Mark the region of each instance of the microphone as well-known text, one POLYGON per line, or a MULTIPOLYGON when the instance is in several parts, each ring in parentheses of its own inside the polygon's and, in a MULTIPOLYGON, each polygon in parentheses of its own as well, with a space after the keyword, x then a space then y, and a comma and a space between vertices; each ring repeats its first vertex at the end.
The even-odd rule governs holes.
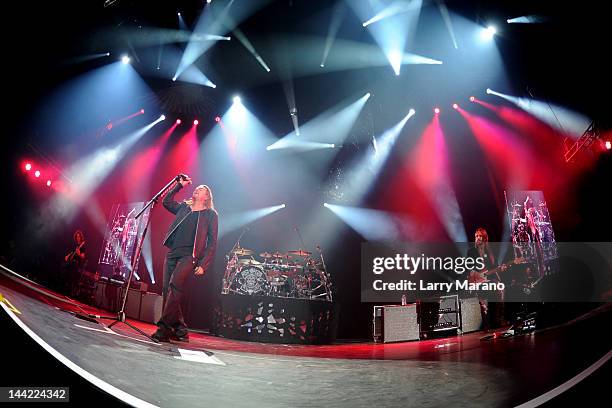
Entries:
POLYGON ((191 182, 191 181, 188 175, 181 173, 176 176, 176 181, 187 181, 191 182))

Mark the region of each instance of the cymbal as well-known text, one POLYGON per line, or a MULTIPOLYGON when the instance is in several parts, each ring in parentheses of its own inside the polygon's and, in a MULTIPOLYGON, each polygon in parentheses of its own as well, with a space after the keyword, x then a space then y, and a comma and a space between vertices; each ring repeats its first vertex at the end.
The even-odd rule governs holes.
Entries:
POLYGON ((518 203, 517 203, 512 206, 516 207, 522 207, 522 205, 518 203))
POLYGON ((239 256, 243 256, 252 255, 253 253, 253 251, 249 249, 243 248, 238 248, 231 252, 239 256))
POLYGON ((301 250, 291 250, 293 251, 288 251, 288 255, 289 254, 297 256, 308 256, 312 254, 312 252, 301 250))
POLYGON ((261 265, 263 264, 259 261, 252 259, 241 259, 238 261, 240 264, 247 265, 261 265))
POLYGON ((278 252, 274 252, 273 254, 272 252, 272 257, 277 258, 285 258, 289 257, 285 254, 278 252))
POLYGON ((262 252, 264 253, 260 253, 259 255, 264 258, 272 258, 273 256, 273 254, 268 252, 262 252))

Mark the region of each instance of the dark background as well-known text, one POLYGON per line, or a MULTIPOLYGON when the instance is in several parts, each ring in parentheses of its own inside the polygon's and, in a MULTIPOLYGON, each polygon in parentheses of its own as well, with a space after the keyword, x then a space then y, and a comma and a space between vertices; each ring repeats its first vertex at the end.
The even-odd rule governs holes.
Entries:
MULTIPOLYGON (((401 76, 396 78, 388 66, 296 76, 293 80, 301 124, 341 101, 355 99, 369 91, 373 94, 343 147, 331 163, 307 181, 296 177, 279 186, 257 186, 287 205, 287 213, 255 223, 241 244, 256 251, 296 249, 300 244, 293 227, 299 224, 309 248, 323 239, 309 223, 322 202, 330 199, 329 188, 338 173, 368 146, 372 134, 378 134, 396 123, 409 106, 418 111, 411 132, 418 135, 431 119, 430 112, 435 105, 448 112, 452 103, 474 95, 485 100, 483 89, 488 86, 512 95, 533 97, 581 112, 609 130, 609 104, 604 101, 610 90, 609 65, 603 57, 607 51, 605 16, 600 2, 563 3, 548 1, 446 2, 450 12, 479 24, 494 20, 502 30, 495 40, 505 75, 493 75, 468 56, 451 57, 452 45, 435 4, 425 1, 413 52, 446 61, 443 66, 403 66, 401 76), (536 13, 548 18, 548 23, 528 25, 502 23, 508 18, 536 13)), ((77 108, 71 120, 59 115, 54 94, 73 79, 108 64, 106 60, 66 64, 68 58, 108 50, 115 56, 129 51, 129 33, 141 27, 176 27, 176 10, 180 10, 191 28, 205 2, 198 1, 170 2, 120 1, 105 9, 101 2, 14 2, 4 8, 2 30, 5 78, 3 111, 6 122, 2 138, 3 212, 0 241, 3 254, 15 270, 51 286, 62 256, 72 248, 71 236, 75 228, 86 230, 91 261, 96 262, 102 239, 84 212, 51 233, 39 234, 26 227, 41 214, 40 209, 51 193, 28 184, 20 167, 24 157, 39 157, 30 146, 68 167, 73 159, 103 145, 100 140, 81 136, 105 124, 105 112, 88 113, 99 122, 86 122, 77 108)), ((293 73, 298 72, 300 44, 293 36, 317 36, 324 42, 333 6, 329 2, 273 1, 239 25, 274 71, 269 77, 236 40, 216 44, 198 63, 219 86, 191 103, 166 97, 174 92, 197 89, 150 75, 151 62, 157 50, 137 49, 140 60, 131 64, 161 102, 145 114, 148 121, 163 112, 171 119, 200 117, 200 142, 214 125, 213 118, 227 110, 235 93, 240 93, 245 104, 278 138, 292 130, 282 85, 276 73, 283 70, 274 51, 285 45, 281 55, 293 61, 293 73)), ((545 192, 559 241, 610 241, 610 220, 606 195, 610 172, 610 155, 602 155, 588 172, 568 165, 565 189, 541 179, 531 187, 545 192)), ((495 190, 482 166, 484 156, 461 119, 443 114, 440 121, 448 140, 452 179, 468 239, 476 227, 485 224, 493 241, 501 239, 503 229, 502 180, 494 180, 495 190)), ((329 212, 316 219, 324 232, 326 224, 334 225, 333 240, 323 247, 341 307, 340 338, 369 338, 372 306, 359 302, 359 245, 364 239, 329 212)), ((418 201, 409 188, 400 192, 395 177, 414 141, 408 138, 393 153, 361 206, 387 210, 403 210, 402 201, 388 191, 395 191, 411 202, 418 201)), ((206 327, 224 265, 224 256, 241 233, 234 230, 220 242, 214 270, 195 285, 191 319, 195 327, 206 327)), ((111 205, 125 197, 114 193, 132 156, 127 156, 102 184, 97 192, 103 211, 108 214, 111 205)), ((160 209, 153 218, 154 271, 160 282, 163 250, 159 241, 171 218, 160 209)), ((375 44, 354 13, 348 8, 337 37, 375 44)), ((214 185, 220 215, 236 205, 232 184, 214 185)), ((319 160, 316 155, 290 156, 288 162, 308 167, 319 160)), ((164 174, 149 185, 151 195, 164 184, 169 174, 164 174)), ((562 145, 550 146, 549 155, 561 159, 562 145)), ((156 139, 149 136, 132 150, 137 153, 156 139)), ((437 232, 427 239, 448 240, 446 233, 437 232)), ((316 66, 320 62, 320 52, 312 58, 316 66)), ((252 200, 265 203, 259 195, 252 200)), ((502 104, 498 98, 487 101, 502 104)))

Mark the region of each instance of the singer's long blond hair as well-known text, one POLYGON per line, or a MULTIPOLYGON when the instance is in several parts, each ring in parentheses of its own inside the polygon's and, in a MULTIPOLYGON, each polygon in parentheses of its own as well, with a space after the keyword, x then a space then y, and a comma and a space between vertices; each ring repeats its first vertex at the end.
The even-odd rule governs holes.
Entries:
MULTIPOLYGON (((198 189, 206 189, 209 195, 209 199, 205 201, 204 205, 206 209, 215 209, 214 207, 213 196, 212 191, 209 186, 205 185, 200 185, 196 187, 196 191, 198 189)), ((193 205, 193 200, 194 199, 190 198, 186 200, 183 201, 189 206, 193 205)))

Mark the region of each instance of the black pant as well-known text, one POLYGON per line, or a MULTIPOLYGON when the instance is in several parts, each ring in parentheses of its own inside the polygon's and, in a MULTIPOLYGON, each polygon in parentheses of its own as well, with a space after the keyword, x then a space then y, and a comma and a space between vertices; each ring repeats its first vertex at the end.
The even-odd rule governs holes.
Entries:
POLYGON ((183 331, 187 329, 183 316, 182 305, 187 287, 186 282, 190 275, 194 273, 195 267, 192 256, 173 257, 169 254, 166 258, 164 263, 163 290, 163 305, 162 316, 157 325, 169 328, 173 328, 178 331, 183 331))

